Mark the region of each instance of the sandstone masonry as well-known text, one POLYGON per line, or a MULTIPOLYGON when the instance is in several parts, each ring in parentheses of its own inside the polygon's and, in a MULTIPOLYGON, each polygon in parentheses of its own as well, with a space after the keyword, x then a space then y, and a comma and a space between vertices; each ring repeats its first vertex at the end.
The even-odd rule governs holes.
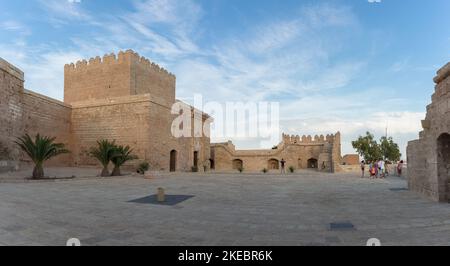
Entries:
MULTIPOLYGON (((0 63, 0 91, 3 95, 0 99, 0 150, 2 165, 6 162, 26 162, 27 158, 18 149, 14 143, 16 138, 26 133, 33 135, 38 134, 57 137, 57 141, 65 143, 70 150, 70 154, 58 157, 50 163, 57 165, 69 166, 98 165, 88 154, 90 148, 95 145, 97 140, 104 139, 116 140, 120 145, 130 145, 139 157, 140 161, 148 161, 153 170, 172 171, 190 171, 193 166, 202 171, 204 163, 210 160, 210 137, 192 137, 174 138, 171 133, 172 122, 176 116, 171 114, 171 108, 175 101, 176 79, 174 75, 132 51, 128 50, 115 55, 108 55, 78 62, 65 66, 64 103, 24 89, 24 73, 1 58, 0 63)), ((192 120, 199 119, 209 127, 209 116, 201 113, 196 116, 192 115, 192 120)), ((193 112, 200 112, 190 107, 193 112)))
POLYGON ((232 142, 213 144, 211 150, 211 157, 213 168, 218 171, 235 171, 242 167, 246 171, 259 172, 265 169, 269 171, 276 170, 280 170, 280 163, 283 158, 286 162, 286 172, 289 167, 296 169, 315 169, 324 172, 336 172, 340 170, 341 154, 341 139, 339 131, 337 134, 324 136, 304 136, 302 137, 283 134, 283 140, 276 148, 269 150, 237 150, 232 142))
POLYGON ((427 113, 426 118, 422 122, 423 131, 419 133, 420 139, 409 142, 407 150, 408 174, 408 181, 410 189, 426 196, 436 201, 445 202, 450 202, 450 103, 450 63, 439 70, 434 80, 436 84, 435 92, 432 96, 432 103, 427 108, 427 113))

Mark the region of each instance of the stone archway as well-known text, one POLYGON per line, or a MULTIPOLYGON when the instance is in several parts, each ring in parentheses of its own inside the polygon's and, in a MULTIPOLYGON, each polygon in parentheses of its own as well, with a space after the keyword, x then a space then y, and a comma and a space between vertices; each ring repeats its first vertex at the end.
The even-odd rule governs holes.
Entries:
POLYGON ((268 162, 268 169, 271 170, 279 170, 280 168, 280 164, 278 160, 276 159, 270 159, 268 162))
POLYGON ((176 150, 172 150, 170 153, 170 172, 175 172, 177 168, 177 152, 176 150))
POLYGON ((318 169, 318 160, 313 158, 309 159, 307 163, 308 167, 308 169, 318 169))
POLYGON ((437 139, 437 159, 438 181, 438 185, 439 201, 446 202, 450 202, 450 134, 444 133, 437 139))
POLYGON ((235 159, 234 161, 233 159, 232 166, 233 164, 233 169, 236 170, 243 169, 243 161, 239 159, 235 159))

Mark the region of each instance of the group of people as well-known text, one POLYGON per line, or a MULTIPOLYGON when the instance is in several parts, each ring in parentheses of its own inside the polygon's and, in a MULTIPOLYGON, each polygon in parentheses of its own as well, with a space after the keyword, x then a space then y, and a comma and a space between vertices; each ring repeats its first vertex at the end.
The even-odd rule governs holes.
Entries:
MULTIPOLYGON (((368 163, 369 167, 369 178, 385 178, 390 175, 389 174, 388 164, 386 161, 379 159, 381 160, 371 162, 367 162, 368 163)), ((402 171, 404 162, 402 159, 397 165, 395 170, 397 175, 400 176, 402 175, 402 171)), ((366 161, 362 161, 361 164, 362 178, 366 177, 365 176, 366 161)))

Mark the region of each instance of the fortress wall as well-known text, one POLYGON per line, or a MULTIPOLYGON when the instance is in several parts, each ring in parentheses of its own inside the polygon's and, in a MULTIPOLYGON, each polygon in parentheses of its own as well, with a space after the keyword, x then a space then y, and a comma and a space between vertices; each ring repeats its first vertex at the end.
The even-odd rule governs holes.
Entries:
MULTIPOLYGON (((17 138, 22 136, 27 133, 32 137, 38 134, 51 137, 57 137, 56 141, 69 145, 70 127, 70 115, 71 111, 70 107, 61 102, 24 89, 23 85, 24 79, 24 74, 18 69, 0 58, 0 92, 2 96, 0 98, 0 161, 5 160, 30 162, 29 158, 23 154, 14 142, 17 138)), ((70 154, 62 155, 47 162, 48 165, 69 165, 71 160, 70 154)))
POLYGON ((419 133, 420 139, 408 142, 407 153, 408 183, 410 190, 417 192, 435 201, 450 202, 450 179, 448 175, 449 164, 445 163, 443 158, 448 158, 450 153, 448 145, 439 146, 439 138, 445 134, 450 134, 450 63, 449 63, 439 70, 434 80, 436 82, 435 91, 432 97, 432 103, 427 106, 427 111, 426 118, 422 122, 423 131, 419 133))
MULTIPOLYGON (((33 137, 38 134, 42 135, 42 136, 55 137, 57 142, 65 144, 67 148, 70 148, 71 124, 71 107, 61 102, 33 92, 24 89, 23 100, 23 121, 22 119, 24 133, 26 133, 33 137)), ((63 154, 52 159, 45 164, 47 165, 66 166, 71 165, 71 154, 63 154)), ((28 156, 23 158, 29 161, 28 156)))
POLYGON ((116 144, 125 145, 129 145, 134 149, 134 153, 141 159, 146 160, 150 155, 151 129, 150 114, 149 110, 151 103, 148 96, 133 97, 129 97, 115 98, 113 101, 105 100, 92 101, 88 103, 78 104, 73 104, 72 117, 72 140, 73 160, 75 165, 98 165, 98 162, 89 155, 90 148, 97 145, 97 141, 103 139, 116 140, 116 144))
POLYGON ((171 132, 172 121, 176 116, 171 114, 168 107, 160 103, 149 94, 115 98, 107 100, 98 100, 74 104, 72 114, 73 141, 74 161, 76 165, 98 165, 97 161, 89 156, 89 149, 96 145, 96 141, 103 139, 116 140, 117 144, 131 146, 140 161, 148 161, 152 170, 159 170, 168 171, 170 167, 170 151, 177 150, 177 171, 190 171, 193 164, 193 153, 196 147, 199 152, 199 167, 204 160, 209 159, 209 139, 177 138, 172 137, 171 132))
MULTIPOLYGON (((7 160, 15 161, 19 160, 19 151, 15 144, 14 145, 15 138, 21 135, 23 131, 22 117, 23 113, 22 108, 23 88, 24 82, 24 73, 7 62, 0 58, 0 159, 5 166, 7 160)), ((5 170, 10 170, 5 167, 5 170)), ((1 172, 2 167, 0 167, 1 172)))
POLYGON ((261 172, 264 168, 269 169, 269 160, 274 159, 281 161, 283 158, 286 162, 286 170, 291 166, 297 169, 308 169, 308 159, 315 159, 319 162, 328 161, 331 154, 326 152, 324 149, 324 144, 317 143, 287 144, 279 145, 281 148, 274 150, 235 150, 233 143, 224 143, 220 144, 213 144, 212 148, 214 156, 215 170, 218 171, 234 171, 233 166, 233 161, 237 159, 242 160, 244 171, 255 172, 261 172), (324 154, 327 158, 327 160, 323 160, 324 154))

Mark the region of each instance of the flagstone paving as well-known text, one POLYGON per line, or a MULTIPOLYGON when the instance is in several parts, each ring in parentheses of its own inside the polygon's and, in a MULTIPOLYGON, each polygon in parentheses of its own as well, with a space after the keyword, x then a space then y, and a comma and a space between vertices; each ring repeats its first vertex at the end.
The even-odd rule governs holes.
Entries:
POLYGON ((406 188, 406 180, 395 177, 382 180, 360 179, 354 173, 336 174, 324 174, 313 172, 303 172, 292 175, 281 176, 274 174, 198 174, 182 173, 161 175, 154 179, 145 179, 137 177, 128 177, 108 179, 79 179, 58 182, 0 183, 0 245, 65 245, 68 238, 78 238, 83 245, 301 245, 351 245, 364 246, 369 238, 378 238, 383 245, 450 245, 450 205, 432 202, 402 188, 406 188), (167 194, 178 200, 171 204, 158 204, 151 200, 159 187, 165 188, 167 194))

